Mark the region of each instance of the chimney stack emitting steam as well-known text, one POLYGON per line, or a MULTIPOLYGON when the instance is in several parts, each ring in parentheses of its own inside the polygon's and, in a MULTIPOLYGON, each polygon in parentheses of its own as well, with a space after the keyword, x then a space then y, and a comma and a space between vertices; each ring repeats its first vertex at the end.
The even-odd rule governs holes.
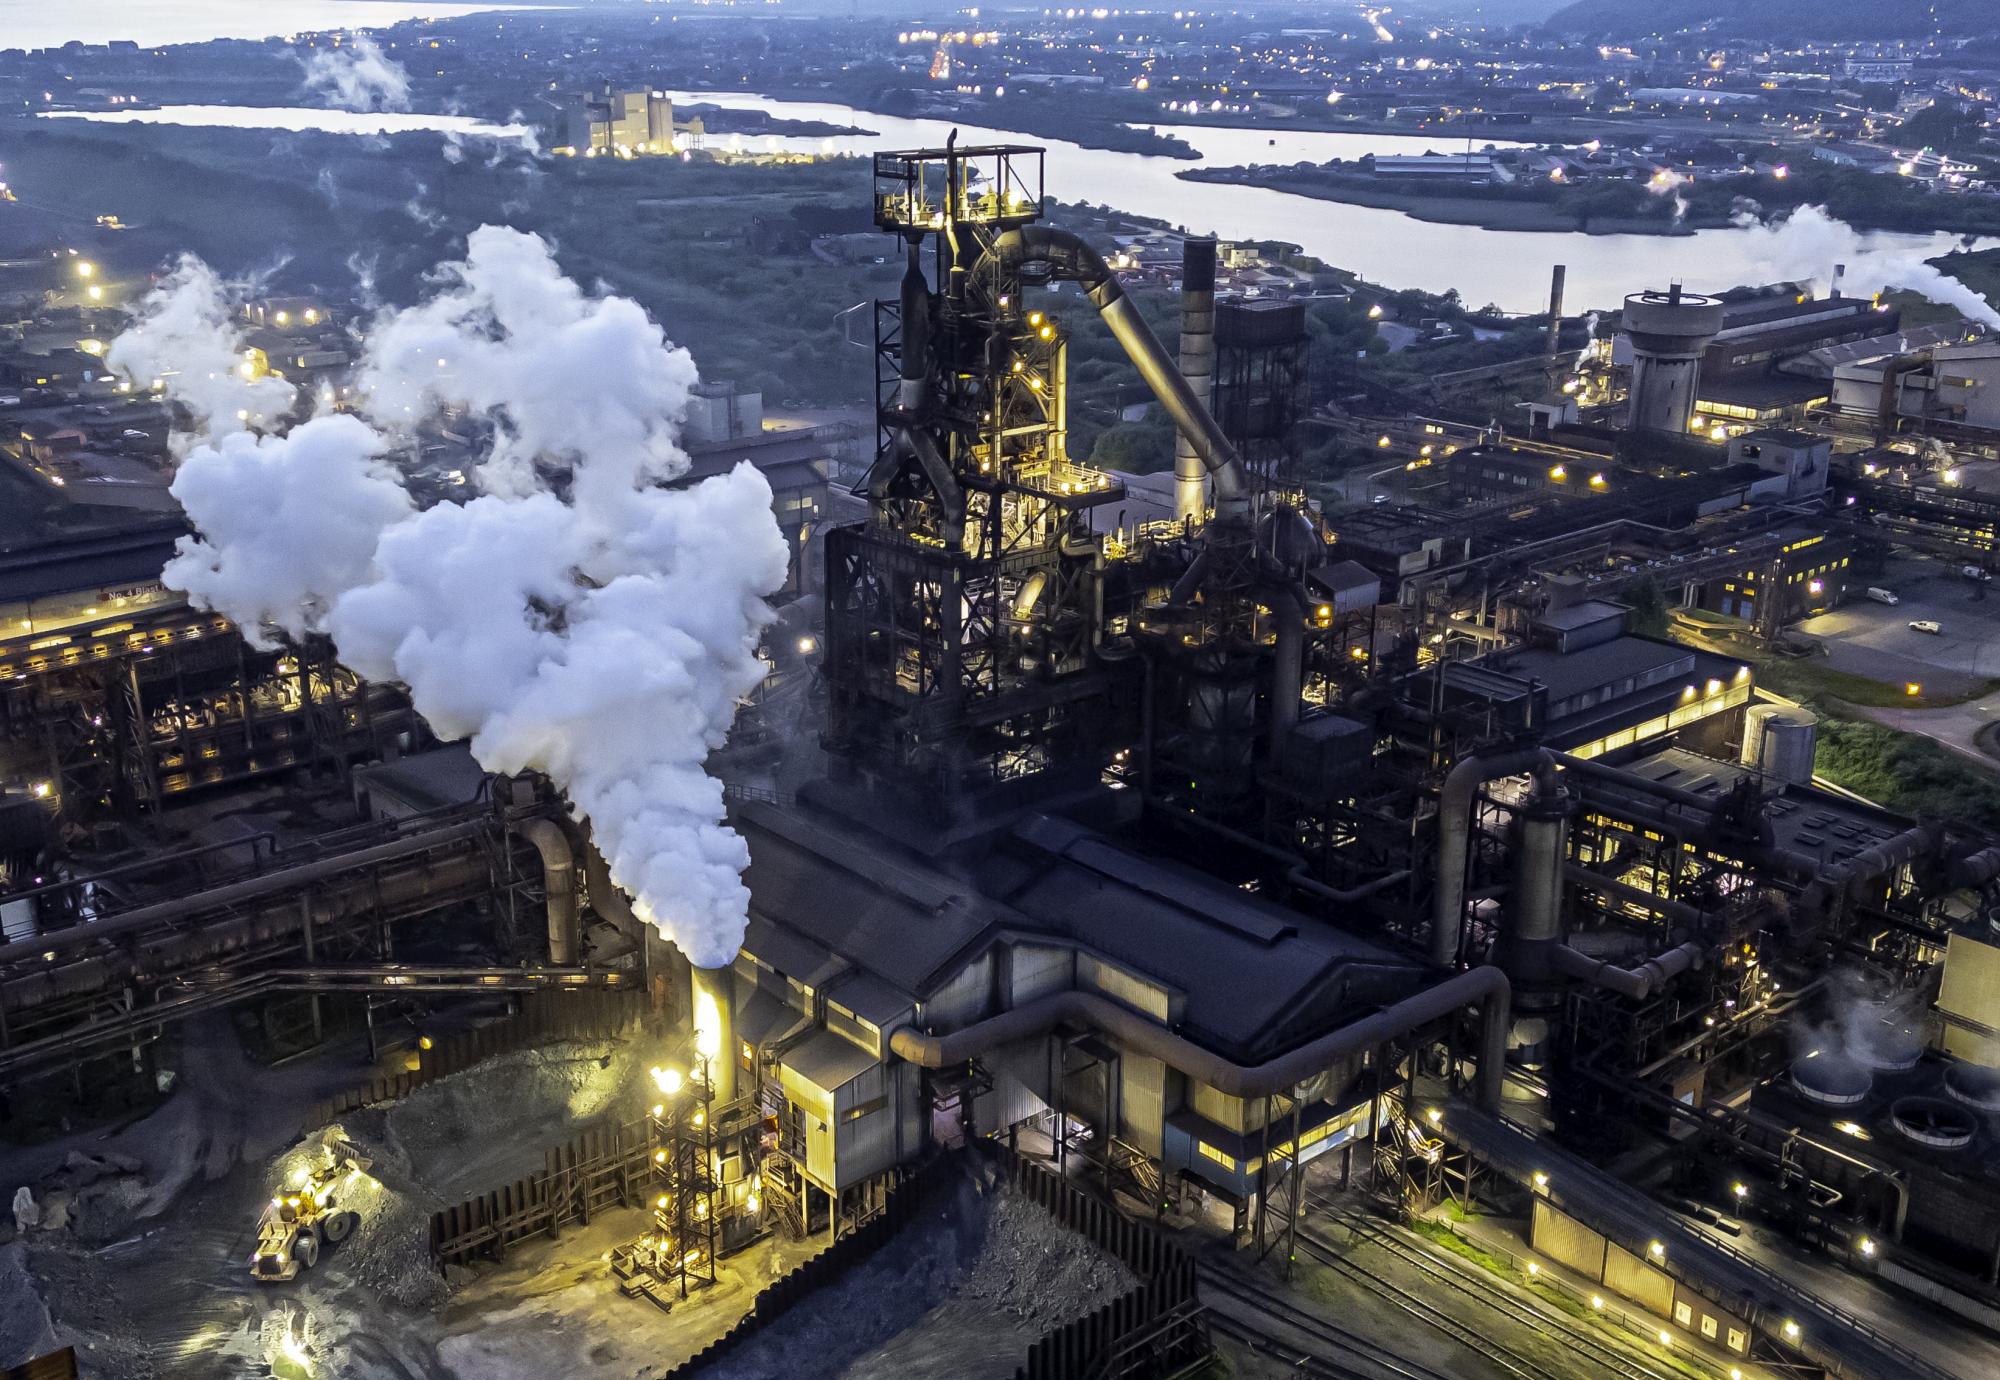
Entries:
MULTIPOLYGON (((474 755, 489 771, 545 771, 589 822, 615 882, 635 897, 634 909, 700 966, 726 966, 739 948, 747 913, 747 845, 725 824, 722 787, 702 765, 727 736, 737 704, 766 674, 755 650, 789 559, 764 477, 749 463, 686 488, 664 488, 689 468, 677 437, 697 370, 633 301, 585 296, 538 237, 489 225, 469 236, 466 260, 441 267, 430 299, 376 319, 359 372, 362 415, 318 415, 278 435, 244 430, 283 412, 268 388, 253 400, 203 369, 162 377, 206 424, 171 486, 200 535, 184 539, 164 578, 198 605, 227 614, 257 646, 318 631, 331 635, 343 663, 370 680, 400 680, 441 738, 469 737, 474 755), (462 409, 492 430, 476 498, 419 509, 389 457, 414 426, 445 408, 462 409), (566 474, 568 498, 550 491, 544 470, 566 474)), ((109 363, 140 378, 172 358, 237 359, 241 342, 222 283, 192 259, 148 298, 136 326, 113 345, 109 363)))

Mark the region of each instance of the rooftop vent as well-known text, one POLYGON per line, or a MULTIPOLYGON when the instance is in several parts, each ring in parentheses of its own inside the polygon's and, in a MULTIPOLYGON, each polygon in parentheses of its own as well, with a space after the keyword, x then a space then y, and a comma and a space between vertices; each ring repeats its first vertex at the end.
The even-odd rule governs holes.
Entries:
POLYGON ((1945 1090, 1954 1100, 1984 1111, 2000 1111, 2000 1071, 1969 1063, 1954 1063, 1947 1068, 1943 1080, 1945 1090))
POLYGON ((1880 1071, 1902 1071, 1915 1067, 1923 1054, 1924 1042, 1921 1036, 1908 1026, 1883 1024, 1872 1029, 1865 1037, 1851 1042, 1850 1051, 1859 1062, 1872 1069, 1880 1071))
POLYGON ((1899 1099, 1891 1108, 1891 1120, 1897 1130, 1910 1141, 1941 1150, 1957 1150, 1969 1144, 1977 1131, 1976 1118, 1964 1107, 1945 1099, 1918 1096, 1899 1099))
POLYGON ((1812 1053, 1794 1062, 1789 1072, 1795 1090, 1807 1100, 1829 1107, 1849 1107, 1864 1101, 1872 1088, 1872 1074, 1863 1066, 1841 1055, 1812 1053))

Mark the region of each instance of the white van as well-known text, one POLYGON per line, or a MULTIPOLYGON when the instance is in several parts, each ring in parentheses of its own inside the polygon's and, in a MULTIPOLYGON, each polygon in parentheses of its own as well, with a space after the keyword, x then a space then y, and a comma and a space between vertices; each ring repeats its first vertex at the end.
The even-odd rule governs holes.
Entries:
POLYGON ((1899 604, 1899 597, 1887 588, 1871 587, 1865 591, 1867 599, 1886 605, 1893 606, 1899 604))

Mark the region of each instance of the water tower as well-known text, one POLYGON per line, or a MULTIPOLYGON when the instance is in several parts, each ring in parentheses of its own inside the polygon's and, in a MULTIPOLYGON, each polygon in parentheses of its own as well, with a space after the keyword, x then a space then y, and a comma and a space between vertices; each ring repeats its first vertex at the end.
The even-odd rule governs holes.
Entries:
POLYGON ((1664 292, 1648 291, 1626 297, 1622 324, 1634 351, 1627 423, 1631 429, 1686 435, 1696 403, 1701 354, 1724 326, 1724 304, 1717 298, 1684 292, 1677 283, 1664 292))

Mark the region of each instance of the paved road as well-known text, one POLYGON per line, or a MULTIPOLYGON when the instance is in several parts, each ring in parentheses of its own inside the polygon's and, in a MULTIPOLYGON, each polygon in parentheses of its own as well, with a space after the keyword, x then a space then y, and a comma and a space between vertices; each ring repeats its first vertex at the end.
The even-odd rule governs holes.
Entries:
POLYGON ((1934 693, 1960 693, 2000 674, 2000 586, 1973 584, 1944 561, 1900 556, 1889 560, 1886 571, 1872 579, 1898 596, 1901 602, 1893 607, 1869 600, 1860 581, 1850 587, 1847 602, 1836 610, 1800 621, 1795 629, 1823 641, 1831 668, 1891 683, 1915 679, 1934 693), (1914 621, 1935 621, 1943 627, 1940 634, 1919 633, 1908 625, 1914 621))

